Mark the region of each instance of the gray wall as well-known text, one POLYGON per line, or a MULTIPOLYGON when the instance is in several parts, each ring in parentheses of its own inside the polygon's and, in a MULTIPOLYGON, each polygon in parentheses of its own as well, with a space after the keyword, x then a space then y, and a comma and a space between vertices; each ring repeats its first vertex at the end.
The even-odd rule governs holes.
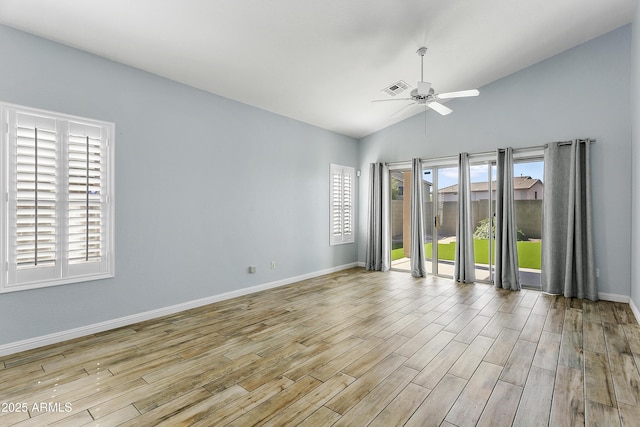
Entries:
POLYGON ((407 161, 414 157, 429 158, 454 155, 464 151, 472 153, 491 151, 504 146, 521 147, 538 146, 550 141, 588 137, 598 139, 592 151, 596 263, 600 270, 599 287, 600 292, 629 296, 630 292, 630 258, 631 192, 629 184, 631 172, 630 60, 631 29, 628 25, 527 68, 481 88, 480 97, 450 101, 449 105, 455 112, 445 117, 427 112, 425 137, 425 113, 420 114, 362 139, 360 143, 360 167, 363 171, 360 183, 360 232, 359 259, 363 261, 366 241, 364 237, 365 215, 368 198, 365 185, 368 181, 368 163, 378 161, 407 161))
POLYGON ((2 101, 116 122, 116 277, 112 279, 0 295, 0 345, 91 324, 357 262, 357 244, 329 246, 329 163, 357 166, 358 144, 356 140, 217 96, 0 25, 0 97, 2 101), (257 266, 257 273, 249 276, 247 269, 250 264, 257 266), (276 261, 276 270, 270 270, 270 260, 276 261))
POLYGON ((631 298, 636 308, 640 309, 640 172, 639 168, 640 162, 640 1, 638 1, 636 7, 636 11, 633 24, 633 34, 631 55, 632 61, 632 124, 633 131, 632 150, 631 160, 634 167, 632 167, 632 180, 633 204, 632 208, 631 259, 632 272, 631 279, 631 298))

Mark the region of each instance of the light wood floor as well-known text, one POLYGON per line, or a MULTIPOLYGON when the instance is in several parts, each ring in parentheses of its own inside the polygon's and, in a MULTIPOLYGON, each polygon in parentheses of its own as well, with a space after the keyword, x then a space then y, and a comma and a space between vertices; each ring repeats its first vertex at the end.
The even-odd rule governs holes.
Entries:
POLYGON ((282 425, 468 426, 549 425, 640 426, 640 329, 627 303, 591 302, 544 295, 535 291, 505 292, 484 284, 465 285, 439 278, 415 279, 403 272, 374 273, 353 269, 48 347, 0 358, 0 426, 86 425, 124 426, 187 425, 217 426, 282 425))

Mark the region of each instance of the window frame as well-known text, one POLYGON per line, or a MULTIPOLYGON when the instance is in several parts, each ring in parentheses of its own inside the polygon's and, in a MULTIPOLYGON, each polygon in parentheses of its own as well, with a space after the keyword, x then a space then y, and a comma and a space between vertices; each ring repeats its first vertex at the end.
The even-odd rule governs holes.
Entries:
POLYGON ((6 293, 110 278, 115 276, 114 235, 115 210, 114 197, 115 123, 13 104, 0 102, 0 169, 0 188, 3 194, 0 200, 0 257, 2 268, 0 276, 0 293, 6 293), (17 266, 16 245, 11 236, 15 234, 16 204, 18 188, 9 188, 16 183, 17 171, 16 161, 12 159, 18 146, 17 139, 11 135, 18 115, 38 117, 55 122, 56 171, 55 188, 56 186, 55 209, 56 218, 55 231, 55 267, 49 272, 36 268, 20 270, 17 266), (69 262, 70 223, 69 182, 69 137, 70 129, 78 126, 83 127, 99 128, 101 133, 101 171, 99 209, 101 222, 100 241, 101 254, 99 260, 83 264, 69 262), (16 272, 28 272, 22 274, 16 272))
POLYGON ((354 167, 340 165, 331 163, 330 168, 329 193, 330 193, 329 214, 329 234, 331 246, 346 244, 355 243, 355 199, 356 183, 355 181, 356 175, 354 167), (342 177, 340 183, 342 188, 345 182, 345 176, 349 179, 351 183, 350 197, 348 203, 350 207, 349 212, 350 232, 344 233, 345 215, 344 202, 340 206, 336 206, 336 200, 334 200, 334 176, 339 175, 342 177), (335 235, 334 220, 335 222, 334 214, 337 208, 340 213, 340 226, 341 232, 335 235))

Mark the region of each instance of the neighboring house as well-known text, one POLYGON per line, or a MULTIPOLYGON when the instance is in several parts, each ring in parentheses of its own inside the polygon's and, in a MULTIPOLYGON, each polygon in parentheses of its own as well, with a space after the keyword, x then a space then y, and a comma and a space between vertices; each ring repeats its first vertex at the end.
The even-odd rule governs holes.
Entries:
MULTIPOLYGON (((391 181, 391 186, 392 192, 391 196, 392 200, 403 200, 405 193, 405 181, 410 182, 411 176, 411 171, 393 171, 390 173, 391 181)), ((431 188, 433 184, 423 179, 423 196, 425 201, 428 201, 432 190, 431 188)))
MULTIPOLYGON (((543 200, 543 184, 541 180, 527 176, 522 176, 518 177, 514 177, 514 200, 543 200)), ((471 201, 488 199, 488 182, 479 182, 477 183, 471 183, 471 201)), ((458 184, 439 189, 440 201, 444 202, 453 201, 457 201, 458 197, 458 184)), ((492 192, 495 194, 496 188, 496 180, 491 183, 492 192)), ((492 198, 495 200, 495 196, 492 198)))

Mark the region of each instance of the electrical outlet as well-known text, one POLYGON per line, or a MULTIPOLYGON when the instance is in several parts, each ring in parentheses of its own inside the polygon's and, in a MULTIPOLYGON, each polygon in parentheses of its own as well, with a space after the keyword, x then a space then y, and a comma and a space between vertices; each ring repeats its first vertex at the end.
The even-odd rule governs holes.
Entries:
POLYGON ((275 261, 271 261, 271 268, 272 270, 276 268, 276 263, 275 261))
POLYGON ((254 266, 249 266, 248 271, 251 275, 252 274, 256 273, 256 267, 254 266))
POLYGON ((596 277, 600 277, 600 273, 599 269, 596 269, 595 272, 596 273, 596 277))

